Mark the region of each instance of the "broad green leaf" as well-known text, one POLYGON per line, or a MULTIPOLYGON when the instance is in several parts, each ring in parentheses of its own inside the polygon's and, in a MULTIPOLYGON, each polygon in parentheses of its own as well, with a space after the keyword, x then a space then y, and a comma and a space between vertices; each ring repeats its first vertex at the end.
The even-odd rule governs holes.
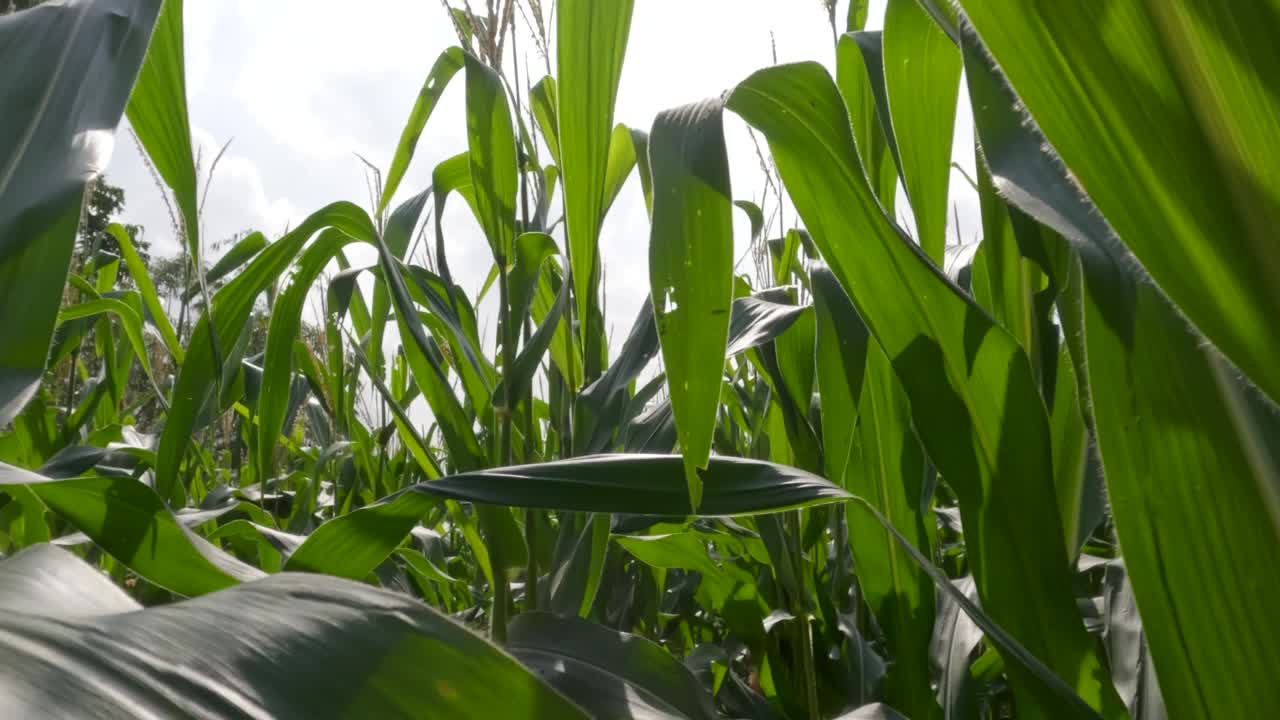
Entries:
POLYGON ((120 3, 80 0, 0 18, 0 42, 7 67, 29 70, 8 72, 0 82, 0 239, 0 327, 4 327, 5 341, 0 344, 0 427, 12 422, 36 391, 45 367, 74 245, 86 181, 102 171, 110 155, 117 126, 137 76, 161 5, 160 0, 136 0, 120 3))
POLYGON ((575 618, 564 618, 546 613, 525 613, 512 620, 505 649, 528 667, 536 671, 554 687, 598 718, 674 717, 704 720, 717 718, 714 701, 690 671, 664 648, 642 637, 612 630, 598 624, 575 618))
POLYGON ((0 606, 6 614, 47 615, 71 620, 140 610, 141 606, 106 576, 67 551, 46 543, 26 548, 0 563, 0 575, 6 580, 0 587, 0 606))
POLYGON ((845 491, 816 476, 799 469, 754 460, 714 456, 703 474, 705 492, 702 503, 694 510, 688 502, 687 491, 683 484, 682 459, 676 455, 615 454, 593 456, 464 473, 417 485, 406 491, 462 501, 509 506, 594 512, 712 516, 768 513, 825 503, 848 496, 845 491))
POLYGON ((629 35, 634 0, 599 2, 595 0, 563 0, 556 5, 557 26, 556 39, 557 90, 556 118, 560 150, 559 166, 563 185, 568 253, 572 263, 571 275, 583 346, 587 347, 587 336, 592 306, 597 305, 598 263, 598 238, 606 203, 605 188, 616 99, 629 35))
MULTIPOLYGON (((1280 574, 1269 556, 1242 549, 1276 546, 1280 524, 1276 461, 1267 443, 1280 435, 1275 406, 1243 383, 1116 242, 1107 208, 1089 204, 1044 148, 1044 138, 1018 114, 1015 101, 976 46, 966 46, 966 62, 978 132, 997 187, 1008 200, 1070 241, 1077 257, 1055 271, 1058 284, 1067 289, 1059 306, 1075 366, 1087 371, 1085 404, 1091 411, 1114 521, 1149 640, 1152 658, 1172 717, 1265 715, 1279 700, 1280 689, 1263 669, 1276 661, 1280 648, 1266 640, 1276 619, 1265 599, 1280 591, 1280 574), (1187 618, 1213 618, 1211 623, 1191 622, 1187 618)), ((1131 172, 1129 155, 1115 154, 1109 161, 1117 175, 1131 172)), ((1179 148, 1176 154, 1201 152, 1198 148, 1179 148)))
POLYGON ((132 478, 92 477, 52 479, 36 473, 0 463, 0 486, 26 485, 52 510, 84 533, 106 552, 153 584, 181 595, 195 596, 263 576, 262 572, 227 555, 180 524, 152 489, 132 478))
MULTIPOLYGON (((822 267, 810 270, 818 321, 817 355, 827 477, 870 502, 926 556, 932 556, 934 522, 924 495, 926 461, 912 426, 909 401, 889 362, 831 272, 822 267)), ((930 687, 929 650, 935 612, 934 592, 929 578, 881 527, 848 518, 849 546, 861 591, 886 636, 893 662, 886 679, 885 698, 916 719, 939 715, 930 687)))
POLYGON ((185 73, 183 0, 165 0, 127 107, 127 115, 132 129, 156 171, 172 191, 182 222, 182 235, 195 268, 201 267, 200 218, 198 198, 198 180, 191 138, 185 73))
POLYGON ((707 466, 719 404, 721 378, 733 295, 732 270, 733 258, 732 211, 729 175, 720 102, 711 101, 660 113, 655 120, 649 149, 656 192, 649 251, 650 285, 680 447, 684 457, 690 502, 697 509, 702 493, 699 471, 707 466))
POLYGON ((470 166, 476 209, 496 262, 505 265, 511 261, 512 247, 515 236, 517 181, 517 150, 510 109, 501 79, 495 71, 473 56, 466 55, 466 111, 470 166))
POLYGON ((429 446, 416 430, 412 421, 407 412, 379 376, 375 375, 367 358, 357 343, 352 343, 353 353, 358 364, 364 369, 370 380, 391 411, 401 440, 422 471, 430 480, 443 474, 429 446))
MULTIPOLYGON (((970 560, 985 609, 1029 650, 1106 717, 1123 716, 1124 708, 1108 683, 1075 606, 1054 489, 1048 420, 1026 357, 1015 341, 945 277, 886 217, 869 186, 856 152, 844 104, 833 81, 819 64, 806 63, 761 70, 732 91, 728 106, 765 134, 791 198, 819 248, 892 365, 913 405, 913 421, 928 455, 959 496, 970 560)), ((1008 667, 1022 710, 1032 716, 1052 716, 1058 701, 1017 664, 1008 667)))
POLYGON ((1280 256, 1273 239, 1280 215, 1280 103, 1273 79, 1280 75, 1280 48, 1273 40, 1280 27, 1280 9, 1273 0, 1226 2, 1183 0, 1149 3, 1128 0, 1077 7, 1073 4, 1037 2, 1012 8, 996 0, 962 0, 959 4, 1061 160, 1116 233, 1180 310, 1274 400, 1280 400, 1280 337, 1273 329, 1280 307, 1280 256))
POLYGON ((376 214, 380 216, 389 204, 407 171, 416 149, 419 138, 439 99, 454 76, 464 66, 464 54, 460 48, 451 47, 440 54, 426 78, 404 127, 384 183, 376 214))
POLYGON ((916 222, 917 240, 934 263, 941 268, 946 240, 947 203, 952 145, 962 62, 958 48, 916 0, 888 0, 883 35, 884 78, 893 133, 898 147, 903 182, 916 222))
MULTIPOLYGON (((306 570, 362 579, 398 547, 415 524, 440 500, 503 506, 605 513, 674 514, 694 514, 690 508, 681 457, 673 455, 616 454, 601 455, 462 473, 419 484, 322 525, 289 560, 286 570, 306 570)), ((848 499, 848 492, 808 472, 761 461, 715 456, 704 473, 706 493, 696 513, 705 516, 760 514, 848 499)))
POLYGON ((283 574, 179 603, 143 610, 100 578, 96 570, 65 552, 38 547, 0 564, 3 587, 28 587, 29 596, 0 598, 6 610, 0 629, 11 649, 3 661, 1 713, 15 717, 44 716, 122 718, 151 717, 243 718, 258 717, 564 718, 578 720, 589 716, 510 656, 415 599, 336 578, 283 574), (56 584, 43 581, 52 574, 61 580, 56 584))
MULTIPOLYGON (((241 337, 257 297, 280 278, 311 236, 326 227, 335 227, 353 238, 368 242, 376 234, 365 211, 349 203, 339 201, 312 214, 296 228, 258 254, 245 270, 213 295, 212 308, 199 319, 192 333, 185 361, 178 373, 172 396, 172 402, 157 449, 156 491, 168 501, 180 500, 186 493, 178 482, 179 470, 200 416, 211 411, 219 401, 215 393, 225 368, 215 366, 210 327, 212 322, 220 347, 229 348, 241 337)), ((238 366, 239 360, 233 356, 225 360, 238 366)))

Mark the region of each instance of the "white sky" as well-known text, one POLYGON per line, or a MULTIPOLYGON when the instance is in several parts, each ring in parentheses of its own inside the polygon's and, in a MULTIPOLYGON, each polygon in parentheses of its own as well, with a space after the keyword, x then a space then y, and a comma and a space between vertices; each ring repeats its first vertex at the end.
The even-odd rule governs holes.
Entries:
MULTIPOLYGON (((389 164, 405 120, 428 70, 441 51, 457 41, 439 0, 186 0, 186 50, 191 123, 206 164, 225 141, 235 139, 217 169, 205 209, 203 236, 206 246, 243 229, 263 230, 271 239, 326 203, 346 199, 367 207, 368 194, 359 154, 385 169, 389 164)), ((772 61, 771 31, 779 62, 816 60, 832 68, 834 59, 830 29, 820 0, 637 0, 615 120, 647 131, 659 111, 718 94, 772 61)), ((606 220, 600 243, 606 274, 607 324, 619 345, 647 292, 648 221, 634 173, 606 220)), ((122 135, 107 177, 126 190, 125 222, 143 225, 155 253, 177 252, 162 199, 132 142, 122 135)), ((396 197, 403 199, 425 188, 436 163, 466 148, 462 82, 452 84, 423 132, 414 161, 396 197)), ((462 203, 452 203, 445 216, 447 251, 455 279, 474 294, 492 264, 486 242, 462 203)), ((735 198, 759 200, 764 183, 743 122, 725 114, 735 198)), ((977 200, 969 186, 953 171, 951 204, 959 216, 959 235, 969 242, 978 231, 977 200)), ((972 171, 973 146, 967 102, 961 102, 953 159, 972 171)), ((739 255, 749 239, 745 218, 735 210, 739 255)), ((880 27, 885 0, 872 0, 870 29, 880 27)), ((546 68, 531 43, 521 43, 531 68, 546 68)))

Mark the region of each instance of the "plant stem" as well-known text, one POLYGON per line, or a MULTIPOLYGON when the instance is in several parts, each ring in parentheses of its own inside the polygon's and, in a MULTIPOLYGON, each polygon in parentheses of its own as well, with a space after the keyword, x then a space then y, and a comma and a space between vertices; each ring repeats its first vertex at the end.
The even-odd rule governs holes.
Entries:
MULTIPOLYGON (((503 392, 498 412, 500 423, 500 461, 505 465, 512 465, 512 394, 509 380, 514 361, 514 336, 510 322, 511 318, 507 258, 499 255, 496 259, 499 267, 499 290, 500 294, 499 317, 503 382, 503 392)), ((505 573, 505 559, 495 543, 490 552, 494 563, 493 604, 491 616, 490 634, 494 643, 505 644, 509 591, 505 573)))
POLYGON ((792 512, 789 543, 798 584, 797 593, 793 601, 793 613, 799 622, 800 648, 800 660, 804 684, 808 720, 821 720, 817 694, 817 681, 807 595, 804 591, 803 573, 802 528, 803 511, 797 510, 792 512))

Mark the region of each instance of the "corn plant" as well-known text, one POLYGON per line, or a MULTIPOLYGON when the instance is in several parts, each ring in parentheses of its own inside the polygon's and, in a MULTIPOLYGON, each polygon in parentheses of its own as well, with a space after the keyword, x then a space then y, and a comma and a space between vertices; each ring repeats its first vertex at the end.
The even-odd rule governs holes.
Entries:
POLYGON ((851 1, 832 70, 813 62, 765 67, 717 97, 660 113, 646 133, 614 117, 634 7, 631 0, 496 1, 445 8, 459 39, 431 65, 387 168, 373 166, 370 206, 336 201, 277 238, 245 234, 215 263, 202 257, 200 187, 185 98, 182 0, 65 0, 0 18, 0 503, 1 699, 5 715, 258 717, 1133 718, 1265 717, 1279 702, 1274 610, 1280 575, 1268 554, 1280 538, 1280 364, 1273 332, 1279 256, 1267 238, 1276 220, 1280 122, 1276 0, 1087 3, 888 0, 882 31, 866 31, 867 3, 851 1), (110 228, 121 253, 73 254, 82 199, 125 115, 167 195, 188 264, 179 321, 124 227, 110 228), (649 215, 649 297, 619 346, 606 335, 604 219, 634 173, 649 215), (957 97, 966 91, 972 107, 982 242, 967 250, 946 244, 949 181, 957 97), (778 229, 757 203, 735 198, 723 125, 728 110, 765 142, 755 162, 798 222, 778 229), (493 270, 475 296, 451 273, 444 207, 457 195, 490 247, 493 270), (430 186, 404 199, 400 193, 427 123, 465 122, 467 146, 432 169, 430 186), (760 273, 734 274, 734 208, 748 215, 760 273), (547 74, 531 78, 514 43, 526 23, 547 74), (465 119, 436 116, 436 104, 452 85, 465 96, 465 119), (489 290, 497 294, 493 344, 483 334, 489 290), (307 304, 321 305, 320 326, 307 332, 307 304))

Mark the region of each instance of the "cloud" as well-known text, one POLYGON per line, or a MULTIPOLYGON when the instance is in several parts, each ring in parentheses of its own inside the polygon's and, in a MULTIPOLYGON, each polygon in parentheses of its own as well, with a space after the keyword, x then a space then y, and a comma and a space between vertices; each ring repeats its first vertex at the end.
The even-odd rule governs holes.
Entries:
MULTIPOLYGON (((202 233, 205 247, 209 248, 237 232, 248 229, 259 230, 271 236, 278 235, 291 223, 296 224, 304 214, 286 196, 269 194, 255 161, 235 153, 233 144, 219 162, 205 199, 202 233)), ((108 174, 108 181, 126 188, 126 207, 120 219, 124 222, 143 226, 146 240, 152 243, 152 253, 173 254, 180 250, 161 191, 156 185, 135 145, 128 137, 128 126, 121 128, 117 154, 108 174)), ((209 165, 222 147, 211 134, 197 127, 193 131, 193 141, 202 165, 199 183, 202 194, 208 177, 209 165)), ((218 254, 210 250, 210 259, 218 254)))

